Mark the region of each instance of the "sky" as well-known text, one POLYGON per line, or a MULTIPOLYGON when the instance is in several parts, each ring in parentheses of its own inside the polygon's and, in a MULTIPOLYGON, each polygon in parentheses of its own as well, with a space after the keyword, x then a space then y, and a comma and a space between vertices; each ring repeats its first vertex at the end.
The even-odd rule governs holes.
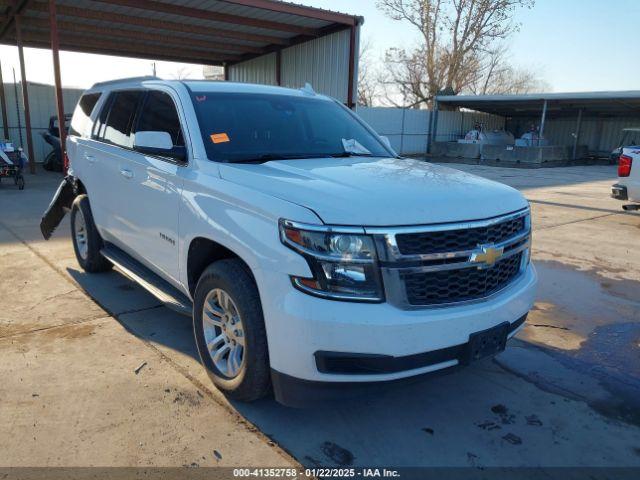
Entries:
MULTIPOLYGON (((520 30, 510 38, 511 60, 515 65, 537 71, 540 77, 556 92, 619 90, 640 89, 640 63, 637 59, 639 53, 637 35, 640 12, 640 0, 537 0, 533 9, 522 9, 516 14, 515 21, 521 24, 520 30)), ((375 6, 375 0, 297 0, 296 3, 365 16, 362 35, 371 45, 373 58, 380 62, 386 49, 393 47, 412 47, 420 38, 410 25, 388 19, 375 6)), ((64 86, 86 88, 99 81, 132 76, 152 74, 152 61, 66 52, 61 52, 62 81, 64 86)), ((24 49, 28 81, 53 84, 53 77, 50 50, 24 49)), ((170 78, 187 73, 190 78, 202 78, 202 66, 156 61, 156 73, 163 78, 170 78)), ((17 48, 8 46, 0 46, 0 59, 5 82, 12 81, 12 67, 19 79, 17 48)))

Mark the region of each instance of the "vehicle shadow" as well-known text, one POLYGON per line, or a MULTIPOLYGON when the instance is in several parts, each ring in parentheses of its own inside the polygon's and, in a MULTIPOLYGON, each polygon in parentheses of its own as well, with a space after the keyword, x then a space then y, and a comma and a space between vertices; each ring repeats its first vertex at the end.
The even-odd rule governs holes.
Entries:
MULTIPOLYGON (((435 413, 451 402, 451 397, 458 399, 469 397, 464 391, 476 382, 479 373, 486 369, 501 371, 498 367, 486 362, 459 374, 407 383, 393 389, 382 389, 376 395, 318 405, 305 409, 293 409, 278 404, 271 396, 254 403, 231 402, 232 407, 306 466, 332 465, 345 466, 358 464, 371 465, 380 463, 412 465, 432 462, 442 458, 444 450, 437 455, 429 451, 435 431, 442 442, 446 422, 441 414, 435 413)), ((191 319, 170 310, 136 284, 117 271, 100 274, 87 274, 74 267, 67 267, 67 272, 82 289, 134 336, 153 345, 174 362, 197 375, 203 372, 193 338, 191 319)), ((491 401, 487 398, 480 400, 476 392, 477 421, 484 421, 487 415, 491 416, 491 401)), ((465 452, 457 461, 459 465, 466 465, 467 457, 465 452)), ((202 383, 218 396, 214 386, 207 381, 202 383)), ((469 429, 478 430, 470 420, 469 429)))
MULTIPOLYGON (((487 360, 449 374, 423 377, 418 380, 379 390, 375 394, 298 409, 281 406, 271 397, 252 403, 231 402, 231 407, 306 467, 333 466, 341 467, 382 465, 398 467, 445 466, 483 468, 487 466, 536 466, 542 464, 565 465, 590 464, 593 438, 588 432, 596 428, 593 418, 585 425, 587 406, 541 390, 534 384, 504 369, 494 361, 487 360)), ((199 363, 192 332, 191 320, 166 308, 134 283, 116 271, 98 275, 89 275, 68 267, 68 274, 98 303, 116 318, 128 332, 153 346, 192 377, 202 381, 196 386, 209 389, 218 401, 225 402, 207 378, 199 363)), ((631 453, 620 453, 633 464, 631 453)))
POLYGON ((155 343, 165 349, 185 355, 194 360, 199 361, 197 352, 193 338, 192 323, 191 318, 177 313, 167 308, 160 302, 136 283, 116 270, 110 272, 98 274, 88 274, 76 268, 67 267, 66 271, 81 288, 108 313, 118 320, 129 332, 143 340, 155 343))

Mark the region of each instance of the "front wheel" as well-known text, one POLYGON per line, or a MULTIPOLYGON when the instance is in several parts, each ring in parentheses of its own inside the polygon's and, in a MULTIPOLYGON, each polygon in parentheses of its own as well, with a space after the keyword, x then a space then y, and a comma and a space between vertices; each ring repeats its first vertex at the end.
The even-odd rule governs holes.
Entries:
POLYGON ((264 396, 270 391, 270 375, 267 342, 262 309, 256 284, 250 272, 243 262, 237 259, 230 259, 216 262, 209 266, 202 275, 197 286, 194 300, 193 321, 195 338, 201 361, 213 383, 229 398, 242 401, 254 401, 264 396))
POLYGON ((103 246, 103 243, 94 223, 87 195, 80 195, 73 201, 71 212, 71 229, 73 245, 77 260, 80 265, 86 272, 93 273, 103 272, 110 270, 113 266, 100 252, 103 246))

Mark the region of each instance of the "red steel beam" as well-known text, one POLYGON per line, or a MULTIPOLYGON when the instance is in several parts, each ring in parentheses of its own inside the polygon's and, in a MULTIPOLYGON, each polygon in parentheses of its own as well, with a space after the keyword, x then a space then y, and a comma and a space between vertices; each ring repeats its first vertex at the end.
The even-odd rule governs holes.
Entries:
MULTIPOLYGON (((148 55, 152 58, 156 55, 165 57, 169 56, 174 58, 181 59, 176 61, 189 61, 196 63, 212 64, 212 62, 231 61, 236 61, 239 57, 227 54, 217 54, 214 56, 207 55, 207 52, 189 50, 181 48, 157 47, 148 44, 144 44, 123 39, 112 39, 106 40, 98 38, 88 38, 84 34, 72 32, 62 32, 60 44, 64 49, 69 46, 74 47, 74 51, 82 51, 85 47, 97 50, 103 49, 110 52, 119 52, 118 55, 127 56, 131 53, 136 54, 136 53, 148 55)), ((31 31, 24 35, 24 40, 28 43, 32 42, 38 44, 46 43, 48 40, 46 33, 45 35, 31 31)))
POLYGON ((282 65, 282 50, 277 50, 276 53, 275 65, 276 83, 280 87, 282 83, 281 79, 282 65))
POLYGON ((286 2, 267 0, 221 0, 227 3, 277 12, 300 16, 335 23, 339 23, 351 26, 356 24, 358 21, 357 17, 341 13, 298 5, 286 2))
POLYGON ((18 50, 22 84, 23 103, 24 109, 25 125, 27 141, 29 166, 31 175, 36 173, 32 134, 28 90, 28 85, 26 76, 24 56, 21 29, 21 15, 16 15, 14 18, 15 22, 16 40, 18 50))
MULTIPOLYGON (((158 43, 159 38, 158 34, 128 29, 110 28, 108 30, 92 25, 68 22, 69 21, 58 21, 59 32, 72 34, 83 33, 90 33, 92 38, 108 39, 113 37, 158 43)), ((263 50, 257 47, 239 45, 228 43, 218 43, 208 40, 171 36, 164 34, 162 40, 165 44, 188 47, 199 50, 201 49, 208 52, 217 52, 228 51, 243 53, 259 53, 263 50)), ((50 30, 49 21, 37 18, 30 18, 23 28, 26 31, 37 31, 50 30)))
POLYGON ((9 9, 6 15, 3 15, 4 19, 4 23, 0 27, 0 39, 4 37, 8 31, 13 25, 15 16, 21 13, 29 4, 31 0, 3 0, 3 4, 8 5, 9 9))
MULTIPOLYGON (((155 29, 159 30, 158 42, 163 40, 167 31, 171 31, 183 33, 192 33, 217 38, 226 38, 261 44, 268 44, 288 45, 288 39, 274 36, 225 30, 219 28, 213 29, 209 27, 198 25, 192 25, 164 20, 159 20, 143 17, 125 16, 109 12, 76 7, 65 5, 58 5, 56 13, 60 16, 111 22, 118 24, 137 26, 155 29)), ((35 3, 28 11, 48 12, 48 8, 45 4, 35 3)))
POLYGON ((355 63, 356 53, 356 39, 357 27, 353 25, 350 29, 349 63, 348 82, 349 80, 348 89, 348 98, 347 100, 349 109, 353 109, 355 107, 354 96, 355 72, 356 67, 355 63))
MULTIPOLYGON (((111 48, 80 45, 76 43, 66 44, 63 38, 61 39, 60 46, 60 50, 64 51, 116 56, 149 60, 159 60, 185 63, 183 62, 205 65, 223 66, 226 62, 199 57, 188 57, 184 55, 176 56, 169 54, 157 52, 140 51, 140 48, 135 48, 129 51, 116 50, 111 48)), ((24 45, 31 48, 50 49, 50 43, 48 35, 46 39, 41 38, 37 39, 24 39, 24 45)))
POLYGON ((315 29, 277 22, 247 17, 243 16, 233 15, 197 8, 189 7, 149 0, 96 0, 103 3, 130 7, 160 13, 172 14, 186 17, 209 20, 224 23, 255 27, 270 30, 313 36, 316 34, 315 29))
POLYGON ((66 176, 68 169, 68 158, 66 154, 66 142, 65 117, 61 79, 61 74, 59 56, 59 41, 57 20, 56 5, 55 0, 49 0, 49 10, 50 38, 53 61, 56 99, 59 133, 60 143, 63 162, 63 174, 66 176))

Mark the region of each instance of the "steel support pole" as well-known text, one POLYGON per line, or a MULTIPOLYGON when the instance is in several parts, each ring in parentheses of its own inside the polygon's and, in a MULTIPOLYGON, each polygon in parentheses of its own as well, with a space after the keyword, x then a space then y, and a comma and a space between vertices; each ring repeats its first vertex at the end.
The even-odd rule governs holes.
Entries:
POLYGON ((541 118, 541 122, 538 137, 538 146, 540 146, 541 139, 543 138, 546 119, 547 109, 548 104, 547 100, 545 100, 543 105, 543 109, 541 118))
POLYGON ((433 110, 430 115, 429 135, 428 142, 428 153, 432 152, 433 143, 434 143, 436 139, 438 118, 439 108, 439 104, 436 98, 434 102, 433 110))
POLYGON ((573 147, 572 158, 574 160, 576 160, 577 150, 579 139, 581 128, 583 110, 581 108, 578 112, 578 114, 576 128, 573 147))
POLYGON ((403 154, 404 146, 405 128, 406 112, 406 108, 403 108, 402 111, 401 133, 400 138, 400 151, 398 152, 401 156, 403 154))
POLYGON ((1 63, 0 64, 0 98, 2 117, 3 127, 4 139, 9 139, 9 131, 7 110, 6 99, 2 70, 1 63))
POLYGON ((63 157, 63 173, 66 175, 68 168, 68 162, 66 154, 66 141, 65 118, 62 87, 61 82, 61 76, 59 56, 59 42, 56 12, 56 5, 55 0, 49 0, 49 10, 51 47, 53 59, 54 74, 56 98, 57 111, 61 150, 63 157))
POLYGON ((275 66, 275 73, 276 85, 281 86, 282 84, 281 78, 282 66, 282 52, 280 49, 276 51, 275 66))
POLYGON ((357 26, 350 26, 350 39, 349 60, 348 83, 347 107, 353 110, 355 106, 354 97, 355 76, 356 66, 356 51, 357 45, 356 32, 357 26))
POLYGON ((22 86, 22 90, 24 113, 29 165, 30 174, 36 174, 32 135, 30 113, 28 90, 28 85, 26 75, 24 56, 22 38, 21 19, 21 15, 15 15, 15 23, 16 39, 18 48, 22 86))

